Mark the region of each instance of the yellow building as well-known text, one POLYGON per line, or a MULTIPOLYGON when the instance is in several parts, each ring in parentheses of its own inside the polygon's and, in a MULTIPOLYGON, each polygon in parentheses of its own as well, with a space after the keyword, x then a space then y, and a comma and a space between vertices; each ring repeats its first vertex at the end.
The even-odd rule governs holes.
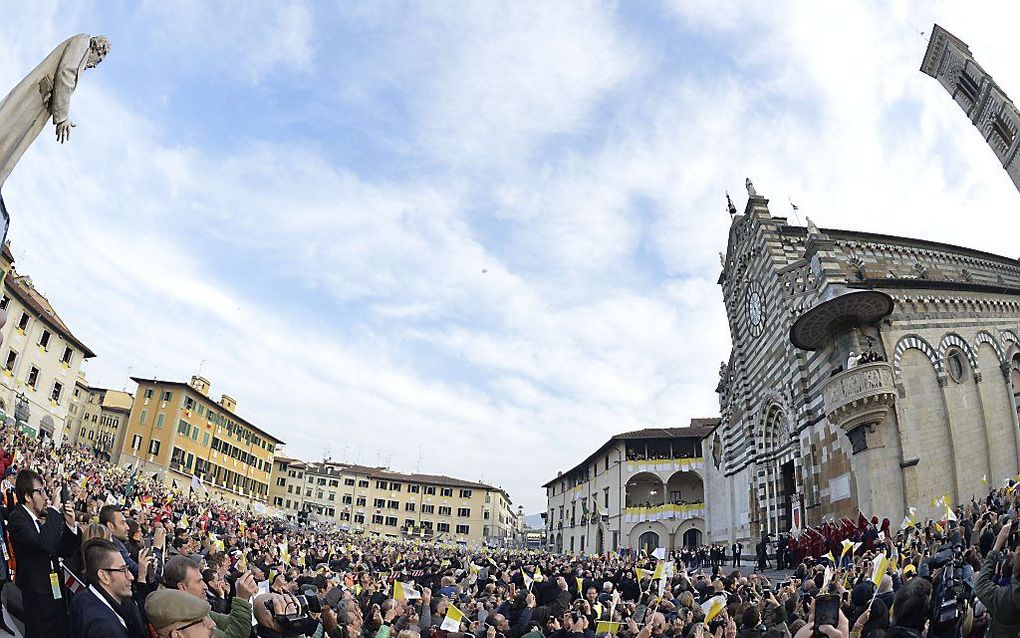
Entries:
POLYGON ((267 501, 275 449, 282 441, 236 414, 236 400, 224 394, 218 402, 209 397, 210 381, 194 375, 189 383, 131 377, 138 384, 123 441, 120 464, 138 467, 147 472, 158 472, 166 483, 188 491, 194 477, 201 479, 212 497, 240 504, 267 501))
POLYGON ((509 543, 516 523, 509 497, 504 490, 490 485, 440 475, 406 474, 379 467, 369 467, 328 461, 306 462, 288 459, 274 467, 274 490, 286 490, 274 495, 272 505, 288 514, 307 513, 310 519, 335 523, 343 529, 390 538, 416 538, 455 541, 472 545, 509 543))
POLYGON ((75 388, 76 396, 72 398, 71 412, 73 421, 70 417, 65 439, 74 445, 90 450, 95 456, 119 464, 127 423, 133 403, 133 396, 126 392, 83 385, 84 378, 80 376, 75 388))

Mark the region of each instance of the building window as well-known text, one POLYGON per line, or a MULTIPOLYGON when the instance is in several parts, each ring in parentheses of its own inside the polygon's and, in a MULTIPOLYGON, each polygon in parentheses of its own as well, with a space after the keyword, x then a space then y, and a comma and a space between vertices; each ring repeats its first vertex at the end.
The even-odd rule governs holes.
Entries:
POLYGON ((441 497, 452 497, 453 493, 453 489, 451 488, 441 488, 440 493, 441 497))
POLYGON ((26 332, 28 328, 29 321, 29 317, 28 313, 23 311, 19 319, 17 326, 22 332, 26 332))
POLYGON ((364 514, 358 513, 357 512, 354 516, 354 523, 357 524, 363 524, 365 520, 364 514))
POLYGON ((171 401, 172 397, 172 392, 170 391, 164 391, 162 395, 162 400, 163 402, 167 402, 171 401))
POLYGON ((8 353, 5 364, 5 369, 11 372, 13 372, 17 359, 18 353, 11 349, 8 353))
POLYGON ((460 498, 471 498, 472 496, 472 490, 470 489, 461 489, 460 492, 460 498))
POLYGON ((457 513, 458 517, 470 517, 470 508, 458 508, 457 513))
POLYGON ((439 506, 439 515, 444 516, 450 516, 452 512, 452 508, 448 506, 439 506))
POLYGON ((375 498, 373 502, 373 506, 380 509, 385 507, 386 503, 385 499, 379 498, 375 498))
POLYGON ((411 502, 409 502, 405 504, 405 511, 412 512, 416 511, 415 510, 415 503, 411 502))
POLYGON ((405 519, 404 526, 405 528, 409 529, 413 529, 415 525, 415 520, 413 519, 405 519))
POLYGON ((148 450, 150 455, 158 455, 160 450, 160 445, 161 445, 160 441, 154 439, 150 441, 149 449, 148 450))
POLYGON ((946 356, 948 373, 951 379, 957 383, 963 383, 965 380, 965 372, 967 368, 963 352, 957 348, 951 348, 946 356))
POLYGON ((435 506, 430 504, 423 504, 421 507, 421 512, 424 514, 433 514, 435 511, 435 506))
POLYGON ((362 507, 366 506, 366 501, 367 501, 366 497, 362 496, 358 496, 355 505, 358 507, 362 507))
POLYGON ((408 487, 408 493, 418 493, 419 491, 419 485, 415 484, 409 484, 408 487))
POLYGON ((399 502, 394 500, 390 500, 388 501, 387 502, 387 508, 390 509, 399 509, 399 502))
POLYGON ((385 518, 381 515, 376 514, 374 515, 373 515, 371 520, 372 524, 383 524, 385 518))
POLYGON ((402 484, 400 483, 394 482, 390 482, 389 486, 389 490, 399 492, 402 488, 402 484))
POLYGON ((469 525, 459 524, 455 529, 456 534, 465 535, 469 534, 469 525))
POLYGON ((433 486, 424 486, 423 491, 424 495, 435 495, 435 487, 433 486))
POLYGON ((55 402, 59 402, 61 398, 62 390, 62 385, 58 382, 55 381, 52 388, 51 392, 50 399, 55 402))
POLYGON ((353 478, 345 478, 344 481, 344 485, 347 486, 354 486, 356 482, 353 478))
POLYGON ((0 310, 6 311, 10 303, 10 299, 5 293, 0 300, 0 310))
POLYGON ((449 523, 440 522, 436 524, 436 530, 439 532, 449 532, 450 528, 449 523))
POLYGON ((361 488, 368 488, 369 486, 369 481, 367 480, 359 480, 358 483, 358 487, 361 488))
POLYGON ((394 526, 394 527, 398 525, 398 521, 397 517, 386 517, 385 522, 386 526, 394 526))
POLYGON ((162 429, 164 424, 164 420, 165 414, 161 413, 157 415, 156 424, 156 428, 158 429, 162 429))
POLYGON ((35 389, 39 379, 39 369, 31 365, 29 373, 27 377, 27 384, 34 389, 35 389))
POLYGON ((51 333, 47 330, 44 329, 41 335, 39 340, 38 345, 44 349, 48 349, 49 342, 51 337, 51 333))
POLYGON ((65 346, 64 350, 62 354, 61 361, 64 365, 70 366, 73 356, 73 350, 69 346, 65 346))
POLYGON ((342 503, 345 504, 349 505, 353 503, 353 499, 352 495, 348 494, 344 494, 343 496, 342 494, 342 503))
POLYGON ((386 481, 381 481, 377 480, 376 485, 376 489, 386 490, 387 488, 388 482, 386 481))

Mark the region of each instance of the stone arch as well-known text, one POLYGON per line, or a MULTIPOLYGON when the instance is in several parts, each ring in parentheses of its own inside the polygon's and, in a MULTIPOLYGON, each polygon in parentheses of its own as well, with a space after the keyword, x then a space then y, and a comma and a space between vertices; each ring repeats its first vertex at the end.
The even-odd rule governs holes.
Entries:
POLYGON ((903 368, 899 378, 902 385, 901 397, 897 400, 897 416, 899 420, 901 441, 905 461, 917 461, 904 467, 905 502, 917 506, 921 519, 938 512, 929 508, 931 499, 948 494, 956 502, 956 470, 948 414, 945 409, 939 378, 938 360, 933 361, 931 356, 935 351, 926 352, 924 347, 904 347, 900 356, 903 368))
POLYGON ((762 413, 757 439, 758 455, 765 455, 771 454, 782 448, 789 439, 789 429, 786 412, 782 405, 774 401, 768 401, 762 413))
POLYGON ((893 365, 894 371, 897 377, 901 377, 901 365, 904 354, 907 350, 916 349, 922 352, 928 359, 934 367, 937 374, 943 372, 942 359, 928 341, 921 337, 915 334, 909 334, 902 337, 897 343, 894 350, 893 361, 893 365))
POLYGON ((1000 364, 1006 363, 1006 356, 1004 350, 995 337, 987 331, 983 330, 978 332, 975 338, 975 349, 979 350, 981 344, 989 344, 994 350, 1000 364))
POLYGON ((972 347, 959 335, 955 333, 947 333, 942 338, 939 345, 939 356, 944 370, 945 367, 947 351, 952 347, 957 347, 966 354, 974 373, 978 373, 980 369, 976 355, 972 347))
POLYGON ((1004 342, 1007 341, 1011 342, 1014 344, 1020 343, 1020 339, 1018 339, 1017 335, 1013 331, 1008 329, 1004 329, 999 331, 1001 337, 1004 342))
POLYGON ((667 503, 675 503, 679 502, 690 503, 704 503, 704 484, 701 476, 693 472, 680 470, 673 473, 666 482, 667 503))
MULTIPOLYGON (((992 375, 980 387, 981 402, 980 406, 983 412, 989 452, 990 465, 988 479, 992 485, 998 485, 1005 479, 1016 475, 1017 471, 1016 441, 1014 431, 1014 419, 1008 370, 1006 376, 992 375)), ((985 337, 976 348, 979 361, 985 369, 992 369, 1005 361, 1005 354, 990 337, 985 337)))
POLYGON ((627 507, 640 507, 647 504, 653 506, 662 505, 665 501, 665 484, 659 476, 651 471, 639 472, 628 478, 625 487, 625 499, 627 507))

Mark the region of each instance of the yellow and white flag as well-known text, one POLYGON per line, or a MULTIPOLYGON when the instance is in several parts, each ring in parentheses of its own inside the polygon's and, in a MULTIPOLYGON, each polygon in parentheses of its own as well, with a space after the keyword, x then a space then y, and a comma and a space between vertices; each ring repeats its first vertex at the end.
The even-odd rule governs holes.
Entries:
POLYGON ((701 604, 701 609, 705 617, 704 623, 709 622, 725 608, 725 597, 721 595, 718 595, 701 604))
POLYGON ((841 562, 847 552, 854 548, 854 542, 848 539, 844 539, 842 542, 842 546, 840 558, 841 562))
POLYGON ((537 582, 541 582, 543 581, 543 577, 540 568, 536 567, 534 574, 534 581, 537 582))
POLYGON ((981 482, 983 485, 987 485, 988 483, 987 474, 984 474, 982 477, 981 482))
POLYGON ((652 575, 652 579, 655 580, 663 579, 664 575, 664 563, 665 562, 661 561, 657 563, 652 575))
POLYGON ((871 577, 872 582, 875 584, 876 588, 880 585, 882 580, 885 575, 889 565, 889 561, 884 551, 873 559, 873 571, 871 577))
POLYGON ((641 568, 635 567, 635 571, 637 578, 639 582, 645 578, 651 576, 653 572, 641 568))
POLYGON ((830 551, 825 554, 822 557, 828 560, 831 564, 835 564, 835 559, 831 551, 830 551))
POLYGON ((459 632, 461 620, 463 619, 464 614, 453 605, 450 603, 445 617, 440 627, 440 629, 450 632, 459 632))
POLYGON ((531 590, 533 585, 534 579, 526 574, 523 568, 521 568, 521 572, 524 582, 526 589, 531 590))
POLYGON ((958 520, 957 516, 955 514, 951 508, 947 506, 946 511, 945 520, 954 522, 958 520))
POLYGON ((820 589, 820 593, 825 593, 826 589, 832 578, 833 572, 831 566, 827 565, 824 571, 823 583, 820 589))
POLYGON ((598 636, 605 634, 616 635, 620 627, 620 622, 597 621, 595 634, 598 636))
POLYGON ((421 593, 410 584, 398 581, 394 581, 393 588, 393 597, 397 600, 410 600, 421 599, 421 593))

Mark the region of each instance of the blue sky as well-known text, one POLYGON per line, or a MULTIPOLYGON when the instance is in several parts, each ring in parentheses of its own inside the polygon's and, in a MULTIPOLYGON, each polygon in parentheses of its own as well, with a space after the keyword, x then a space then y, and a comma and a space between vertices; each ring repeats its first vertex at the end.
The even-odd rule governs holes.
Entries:
POLYGON ((615 432, 716 415, 715 382, 730 343, 716 279, 726 236, 725 190, 742 206, 749 175, 777 215, 789 215, 788 197, 819 225, 916 236, 1013 255, 1017 193, 978 134, 934 81, 918 72, 928 30, 935 19, 965 40, 1006 91, 1020 95, 1010 19, 986 20, 1004 7, 855 3, 835 10, 822 3, 793 3, 202 2, 8 2, 0 29, 0 86, 11 87, 62 39, 79 32, 108 35, 114 47, 106 62, 85 74, 71 104, 75 137, 61 148, 47 128, 4 186, 18 271, 29 273, 79 337, 99 354, 86 368, 92 383, 120 388, 130 374, 186 379, 203 364, 214 390, 235 396, 241 414, 286 439, 288 454, 352 461, 454 475, 500 485, 531 512, 544 506, 540 484, 580 460, 615 432))

